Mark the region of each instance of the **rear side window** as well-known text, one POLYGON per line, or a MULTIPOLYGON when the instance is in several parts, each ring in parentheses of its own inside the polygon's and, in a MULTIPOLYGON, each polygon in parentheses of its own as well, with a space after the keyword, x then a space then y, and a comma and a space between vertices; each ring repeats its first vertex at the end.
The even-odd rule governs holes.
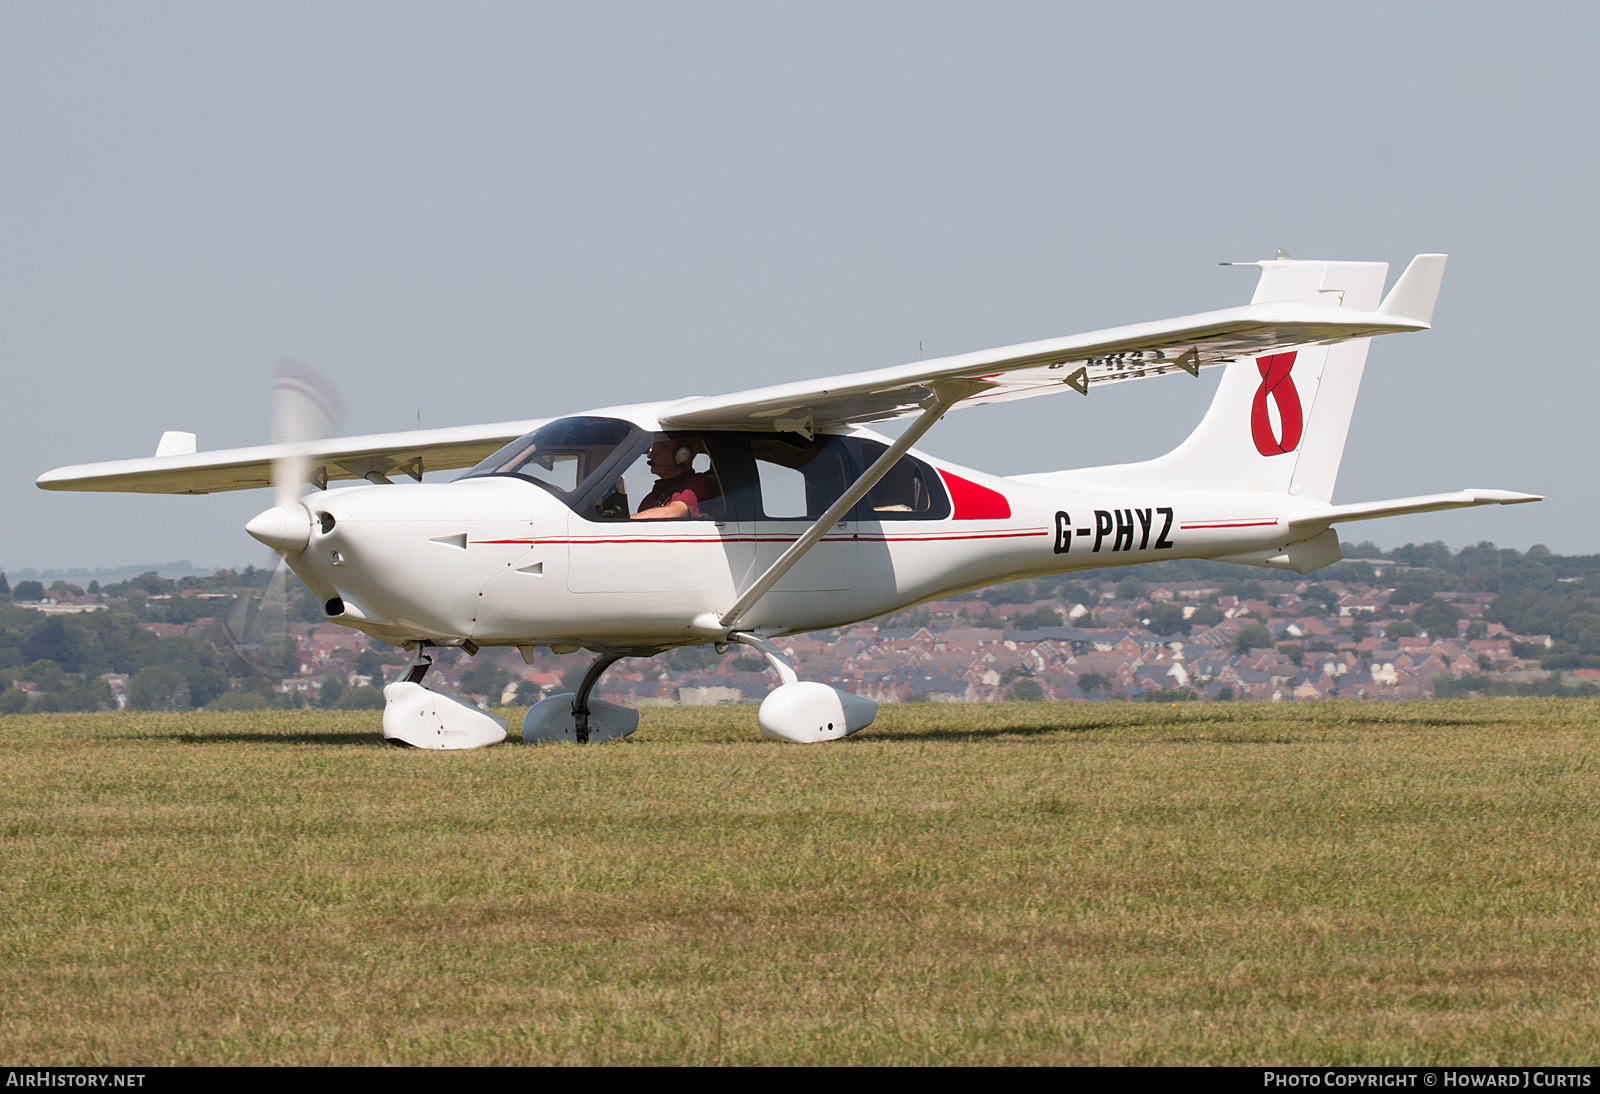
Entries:
MULTIPOLYGON (((855 514, 857 520, 928 520, 949 518, 951 511, 948 495, 938 475, 931 466, 908 454, 901 458, 856 507, 855 514)), ((887 451, 888 445, 865 438, 847 438, 845 443, 853 449, 859 469, 863 472, 887 451)))

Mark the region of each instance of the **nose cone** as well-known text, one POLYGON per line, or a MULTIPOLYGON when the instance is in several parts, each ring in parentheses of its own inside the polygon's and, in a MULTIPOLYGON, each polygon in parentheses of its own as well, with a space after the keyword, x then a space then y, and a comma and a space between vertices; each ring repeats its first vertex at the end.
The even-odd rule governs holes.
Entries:
POLYGON ((303 551, 309 542, 311 526, 311 515, 304 506, 297 504, 289 508, 275 507, 261 513, 246 524, 246 532, 274 550, 295 553, 303 551))

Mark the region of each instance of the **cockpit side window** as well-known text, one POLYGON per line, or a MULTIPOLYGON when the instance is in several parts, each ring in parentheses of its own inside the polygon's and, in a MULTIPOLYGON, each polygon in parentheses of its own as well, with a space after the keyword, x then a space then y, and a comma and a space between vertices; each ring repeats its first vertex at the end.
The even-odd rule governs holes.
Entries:
POLYGON ((574 507, 588 520, 632 520, 642 515, 662 518, 661 508, 676 500, 683 502, 686 510, 670 519, 722 521, 732 519, 723 440, 719 435, 674 432, 649 435, 649 444, 630 460, 616 465, 615 473, 595 495, 574 507))
MULTIPOLYGON (((951 511, 948 495, 935 470, 923 461, 909 455, 900 459, 855 508, 856 520, 899 520, 946 519, 951 511)), ((856 456, 859 471, 863 472, 887 451, 887 445, 869 439, 856 437, 845 440, 856 456)))
POLYGON ((849 487, 855 476, 848 451, 837 436, 818 436, 809 441, 796 437, 765 437, 752 440, 750 447, 759 483, 760 517, 772 520, 805 520, 820 517, 849 487))

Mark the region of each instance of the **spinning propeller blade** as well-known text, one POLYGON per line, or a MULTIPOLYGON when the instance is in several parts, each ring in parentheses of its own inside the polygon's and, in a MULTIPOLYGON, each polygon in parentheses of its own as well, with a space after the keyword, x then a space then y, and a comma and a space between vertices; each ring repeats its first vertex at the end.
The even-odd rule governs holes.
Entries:
POLYGON ((271 403, 270 440, 284 449, 271 464, 275 506, 252 519, 245 528, 255 538, 274 549, 276 566, 260 598, 245 597, 224 626, 234 654, 253 671, 271 679, 280 679, 298 672, 298 656, 288 620, 286 553, 303 549, 309 538, 311 512, 302 502, 312 468, 307 446, 339 431, 346 405, 333 385, 318 372, 302 362, 282 360, 278 366, 271 403))
POLYGON ((310 462, 305 446, 338 432, 345 412, 345 402, 326 378, 305 363, 282 359, 279 363, 272 399, 271 439, 274 444, 290 446, 290 450, 273 462, 273 479, 275 505, 288 511, 298 503, 308 484, 310 462))
POLYGON ((275 683, 298 673, 299 664, 297 646, 288 624, 286 585, 287 566, 280 557, 266 586, 259 596, 245 594, 222 627, 231 652, 248 670, 275 683))
POLYGON ((275 506, 252 519, 246 526, 247 532, 279 553, 302 550, 309 539, 311 514, 301 501, 312 470, 309 445, 336 432, 345 412, 345 403, 327 379, 304 363, 284 360, 279 363, 272 401, 271 439, 280 449, 271 466, 275 506))

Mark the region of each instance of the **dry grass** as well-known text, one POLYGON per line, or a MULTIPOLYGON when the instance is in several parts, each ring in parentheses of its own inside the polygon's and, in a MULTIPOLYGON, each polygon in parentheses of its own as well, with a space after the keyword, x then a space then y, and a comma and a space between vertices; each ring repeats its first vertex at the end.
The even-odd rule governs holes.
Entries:
POLYGON ((807 748, 756 739, 753 708, 649 709, 635 741, 586 749, 510 745, 477 753, 424 753, 381 746, 373 714, 46 715, 0 719, 0 1058, 25 1064, 296 1063, 1595 1063, 1600 1054, 1600 916, 1595 864, 1600 804, 1594 763, 1600 703, 1564 699, 1413 704, 896 706, 853 741, 807 748))

